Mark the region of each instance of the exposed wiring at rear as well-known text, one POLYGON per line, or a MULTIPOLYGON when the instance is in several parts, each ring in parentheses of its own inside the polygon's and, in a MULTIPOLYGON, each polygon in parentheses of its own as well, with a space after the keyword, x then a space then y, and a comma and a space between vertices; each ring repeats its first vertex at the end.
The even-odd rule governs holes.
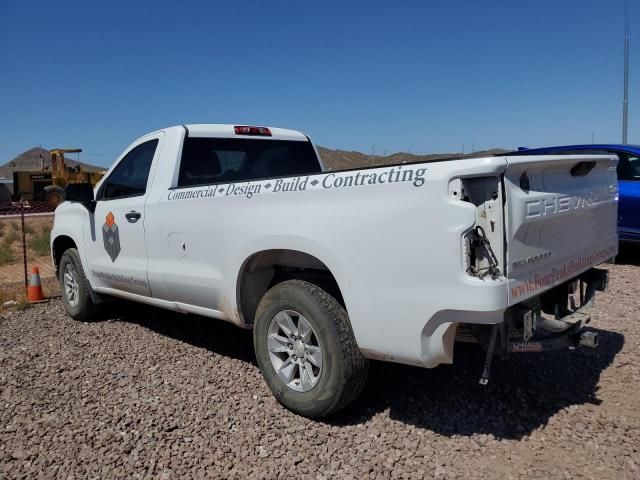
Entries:
POLYGON ((475 262, 472 262, 468 269, 469 273, 482 279, 489 275, 494 279, 499 277, 501 273, 499 268, 499 262, 486 235, 486 233, 483 227, 478 224, 471 233, 470 238, 472 251, 475 258, 479 258, 484 257, 488 263, 488 267, 484 268, 478 268, 475 266, 475 262))

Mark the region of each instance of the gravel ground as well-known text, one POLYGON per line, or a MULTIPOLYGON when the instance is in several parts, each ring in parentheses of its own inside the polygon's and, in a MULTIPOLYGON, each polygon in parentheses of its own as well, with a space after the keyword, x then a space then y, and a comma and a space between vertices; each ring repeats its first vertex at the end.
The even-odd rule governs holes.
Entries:
POLYGON ((482 357, 475 347, 458 348, 455 365, 429 370, 374 362, 367 387, 356 403, 329 421, 311 421, 291 414, 276 403, 260 376, 253 354, 250 333, 220 322, 128 306, 95 323, 74 322, 64 314, 60 300, 21 311, 4 311, 0 320, 0 478, 333 478, 640 478, 640 327, 637 314, 640 306, 640 266, 613 264, 610 291, 600 295, 593 325, 600 333, 601 347, 596 351, 564 352, 546 356, 524 355, 507 362, 496 361, 489 387, 478 386, 482 357))

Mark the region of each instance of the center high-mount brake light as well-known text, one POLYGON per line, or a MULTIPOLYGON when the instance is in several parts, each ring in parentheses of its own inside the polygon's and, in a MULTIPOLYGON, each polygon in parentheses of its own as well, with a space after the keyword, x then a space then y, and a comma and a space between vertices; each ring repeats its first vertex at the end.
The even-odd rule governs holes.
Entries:
POLYGON ((270 131, 267 127, 245 126, 234 126, 234 130, 236 135, 243 135, 264 136, 272 136, 270 131))

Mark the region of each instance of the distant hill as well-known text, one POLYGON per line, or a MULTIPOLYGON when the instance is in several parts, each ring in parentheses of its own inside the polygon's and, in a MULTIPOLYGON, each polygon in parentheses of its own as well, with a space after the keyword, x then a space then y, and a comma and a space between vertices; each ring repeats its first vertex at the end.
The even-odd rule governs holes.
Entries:
MULTIPOLYGON (((431 154, 418 155, 401 152, 386 156, 373 156, 354 151, 333 150, 322 147, 318 147, 318 151, 324 162, 325 166, 328 170, 333 170, 352 169, 370 166, 378 166, 402 163, 412 163, 441 160, 454 159, 458 159, 463 157, 462 153, 453 153, 431 154)), ((469 154, 465 154, 463 158, 474 158, 486 156, 491 156, 508 152, 510 150, 498 149, 491 149, 489 150, 479 151, 469 154)))
MULTIPOLYGON (((24 152, 0 167, 0 177, 7 177, 12 178, 13 171, 37 171, 41 170, 41 155, 44 160, 45 170, 51 170, 51 156, 48 150, 39 147, 35 147, 24 152)), ((70 159, 65 156, 65 160, 66 164, 72 167, 79 165, 86 171, 104 171, 105 167, 99 167, 70 159)))
MULTIPOLYGON (((401 163, 413 163, 438 160, 455 159, 463 157, 461 153, 450 153, 418 155, 401 152, 386 156, 373 156, 354 151, 335 150, 322 147, 317 147, 327 170, 334 170, 353 169, 370 166, 378 166, 401 163)), ((13 171, 37 171, 41 169, 41 161, 40 156, 42 156, 46 170, 51 168, 51 156, 46 149, 35 147, 24 152, 0 167, 0 177, 7 177, 12 178, 13 171)), ((104 171, 109 167, 100 167, 73 160, 65 157, 66 163, 71 167, 79 165, 86 171, 104 171)), ((492 149, 464 155, 464 158, 471 158, 494 155, 508 152, 508 150, 498 149, 492 149)))

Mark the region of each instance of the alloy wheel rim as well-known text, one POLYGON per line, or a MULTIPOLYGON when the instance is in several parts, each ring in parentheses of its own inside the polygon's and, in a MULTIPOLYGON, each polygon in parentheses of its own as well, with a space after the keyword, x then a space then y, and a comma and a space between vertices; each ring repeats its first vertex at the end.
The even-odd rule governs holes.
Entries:
POLYGON ((267 344, 270 360, 274 369, 279 377, 289 388, 299 392, 306 392, 312 389, 319 381, 322 371, 322 348, 316 333, 311 324, 304 316, 294 310, 281 310, 271 320, 269 326, 267 344))
POLYGON ((67 300, 69 304, 73 307, 77 306, 79 302, 79 288, 76 276, 76 272, 74 267, 70 264, 67 264, 64 271, 63 279, 65 295, 67 300))

